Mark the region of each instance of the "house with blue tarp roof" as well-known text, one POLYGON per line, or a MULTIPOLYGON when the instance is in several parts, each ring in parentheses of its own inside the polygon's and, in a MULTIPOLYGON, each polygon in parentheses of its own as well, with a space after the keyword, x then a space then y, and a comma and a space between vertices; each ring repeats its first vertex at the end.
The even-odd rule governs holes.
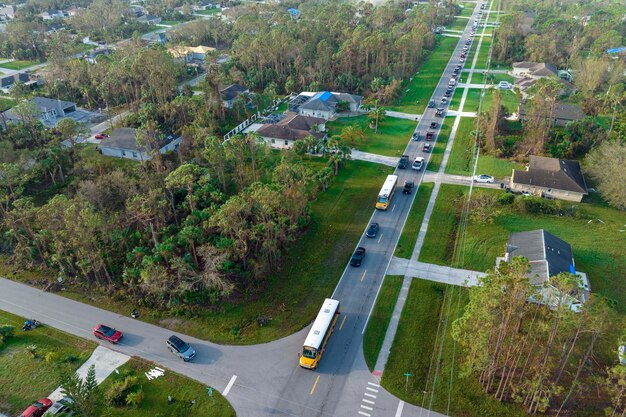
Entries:
POLYGON ((343 102, 347 103, 347 111, 352 112, 356 112, 360 109, 362 97, 361 96, 345 93, 324 91, 315 93, 307 92, 303 92, 292 100, 289 104, 289 110, 304 116, 323 118, 329 120, 335 117, 339 111, 337 107, 338 103, 343 102))

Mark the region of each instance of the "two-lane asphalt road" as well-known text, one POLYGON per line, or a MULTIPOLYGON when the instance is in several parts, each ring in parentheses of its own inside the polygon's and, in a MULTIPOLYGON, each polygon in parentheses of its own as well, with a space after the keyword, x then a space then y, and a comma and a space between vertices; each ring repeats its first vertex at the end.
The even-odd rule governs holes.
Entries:
MULTIPOLYGON (((218 389, 228 398, 240 417, 291 416, 331 416, 335 417, 362 416, 418 416, 419 409, 399 401, 379 386, 377 378, 371 375, 364 361, 362 350, 362 334, 416 194, 402 195, 401 188, 405 181, 421 182, 424 172, 408 169, 395 171, 399 178, 397 191, 387 212, 374 211, 376 195, 371 196, 373 214, 371 220, 380 224, 379 235, 373 239, 363 236, 358 243, 368 251, 360 268, 347 266, 332 296, 341 302, 342 313, 318 369, 312 372, 298 367, 298 356, 308 329, 274 342, 251 346, 223 346, 181 335, 195 347, 198 353, 193 363, 183 363, 168 352, 164 342, 173 332, 163 328, 0 278, 0 309, 27 317, 33 317, 46 324, 85 338, 93 338, 91 330, 95 324, 102 323, 116 327, 124 332, 124 339, 114 349, 149 360, 218 389)), ((478 4, 431 98, 439 104, 457 63, 474 18, 478 17, 478 4)), ((428 108, 415 129, 423 136, 433 120, 437 120, 440 126, 443 119, 434 117, 435 110, 428 108)), ((408 144, 405 152, 412 160, 417 156, 431 157, 422 152, 423 141, 417 142, 407 137, 408 144)), ((434 417, 439 414, 428 412, 434 417)))

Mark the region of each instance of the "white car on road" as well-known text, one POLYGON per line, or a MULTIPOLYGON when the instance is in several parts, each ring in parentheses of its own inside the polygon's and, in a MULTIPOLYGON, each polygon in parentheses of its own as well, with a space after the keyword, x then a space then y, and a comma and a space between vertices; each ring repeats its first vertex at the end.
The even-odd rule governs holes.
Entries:
POLYGON ((474 182, 481 183, 494 183, 494 177, 485 174, 482 174, 474 176, 474 182))
POLYGON ((500 89, 510 89, 514 86, 512 84, 506 81, 500 81, 497 87, 500 89))

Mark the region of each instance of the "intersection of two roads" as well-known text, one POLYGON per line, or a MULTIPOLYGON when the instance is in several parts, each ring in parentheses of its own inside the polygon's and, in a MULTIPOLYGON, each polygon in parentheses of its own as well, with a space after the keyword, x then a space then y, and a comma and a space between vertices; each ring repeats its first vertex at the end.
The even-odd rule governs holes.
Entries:
MULTIPOLYGON (((35 317, 53 327, 84 338, 92 338, 91 330, 96 323, 106 323, 124 331, 124 340, 114 348, 123 353, 144 358, 220 390, 241 417, 294 416, 376 417, 383 416, 442 416, 437 413, 406 404, 385 391, 379 384, 379 379, 369 371, 362 354, 362 336, 368 319, 415 197, 415 193, 407 196, 397 192, 388 210, 384 212, 374 211, 371 220, 380 224, 380 230, 377 238, 369 239, 363 236, 358 245, 367 248, 367 254, 360 269, 347 266, 332 296, 341 302, 342 313, 318 369, 312 372, 298 367, 298 356, 308 329, 271 343, 249 346, 222 346, 183 335, 196 349, 198 355, 191 364, 182 362, 170 354, 165 345, 165 340, 173 333, 169 330, 4 279, 0 279, 0 309, 26 317, 35 317)), ((480 19, 478 2, 468 24, 447 65, 431 98, 438 103, 447 87, 475 18, 480 19)), ((438 121, 440 126, 443 119, 435 117, 435 109, 427 108, 414 131, 423 134, 432 121, 438 121)), ((399 188, 407 180, 420 184, 425 171, 397 170, 399 188)), ((411 161, 417 156, 430 157, 421 151, 422 143, 407 139, 408 144, 404 153, 410 156, 411 161)), ((373 209, 376 196, 372 196, 373 209)))

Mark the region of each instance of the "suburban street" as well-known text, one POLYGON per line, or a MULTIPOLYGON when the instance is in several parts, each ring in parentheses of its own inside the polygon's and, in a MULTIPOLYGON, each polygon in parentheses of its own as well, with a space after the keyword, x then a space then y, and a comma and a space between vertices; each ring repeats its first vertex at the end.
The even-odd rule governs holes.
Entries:
MULTIPOLYGON (((309 328, 271 343, 249 346, 223 346, 181 335, 196 348, 197 356, 191 364, 180 361, 167 350, 165 341, 172 331, 5 279, 0 277, 0 309, 26 317, 33 317, 45 324, 84 338, 93 339, 91 331, 96 322, 116 327, 124 332, 124 338, 114 349, 126 354, 140 357, 192 378, 217 389, 230 401, 239 416, 254 417, 279 416, 333 416, 337 417, 428 416, 438 417, 443 415, 406 404, 388 393, 379 384, 379 376, 370 373, 363 357, 362 336, 384 278, 392 264, 394 252, 416 195, 415 191, 409 195, 402 194, 401 189, 405 181, 414 181, 417 187, 423 180, 468 184, 469 177, 442 175, 447 159, 444 160, 440 174, 408 169, 394 171, 399 178, 397 191, 387 211, 374 211, 376 196, 371 195, 372 213, 370 221, 379 223, 380 229, 377 238, 371 239, 363 235, 358 244, 366 249, 366 256, 360 268, 346 266, 332 297, 340 301, 342 313, 317 371, 310 371, 298 367, 298 356, 309 328)), ((432 100, 439 104, 457 64, 465 42, 480 8, 480 1, 477 5, 432 95, 432 100)), ((435 108, 426 108, 415 129, 423 138, 427 129, 438 131, 444 119, 435 115, 435 108), (438 129, 428 129, 432 121, 438 121, 438 129)), ((429 159, 432 154, 423 152, 423 141, 414 141, 408 136, 405 153, 412 162, 417 155, 429 159)), ((397 260, 393 268, 406 270, 424 268, 418 264, 399 265, 397 260)), ((92 128, 92 135, 105 128, 106 123, 92 128)), ((498 182, 484 186, 500 187, 498 182)))

